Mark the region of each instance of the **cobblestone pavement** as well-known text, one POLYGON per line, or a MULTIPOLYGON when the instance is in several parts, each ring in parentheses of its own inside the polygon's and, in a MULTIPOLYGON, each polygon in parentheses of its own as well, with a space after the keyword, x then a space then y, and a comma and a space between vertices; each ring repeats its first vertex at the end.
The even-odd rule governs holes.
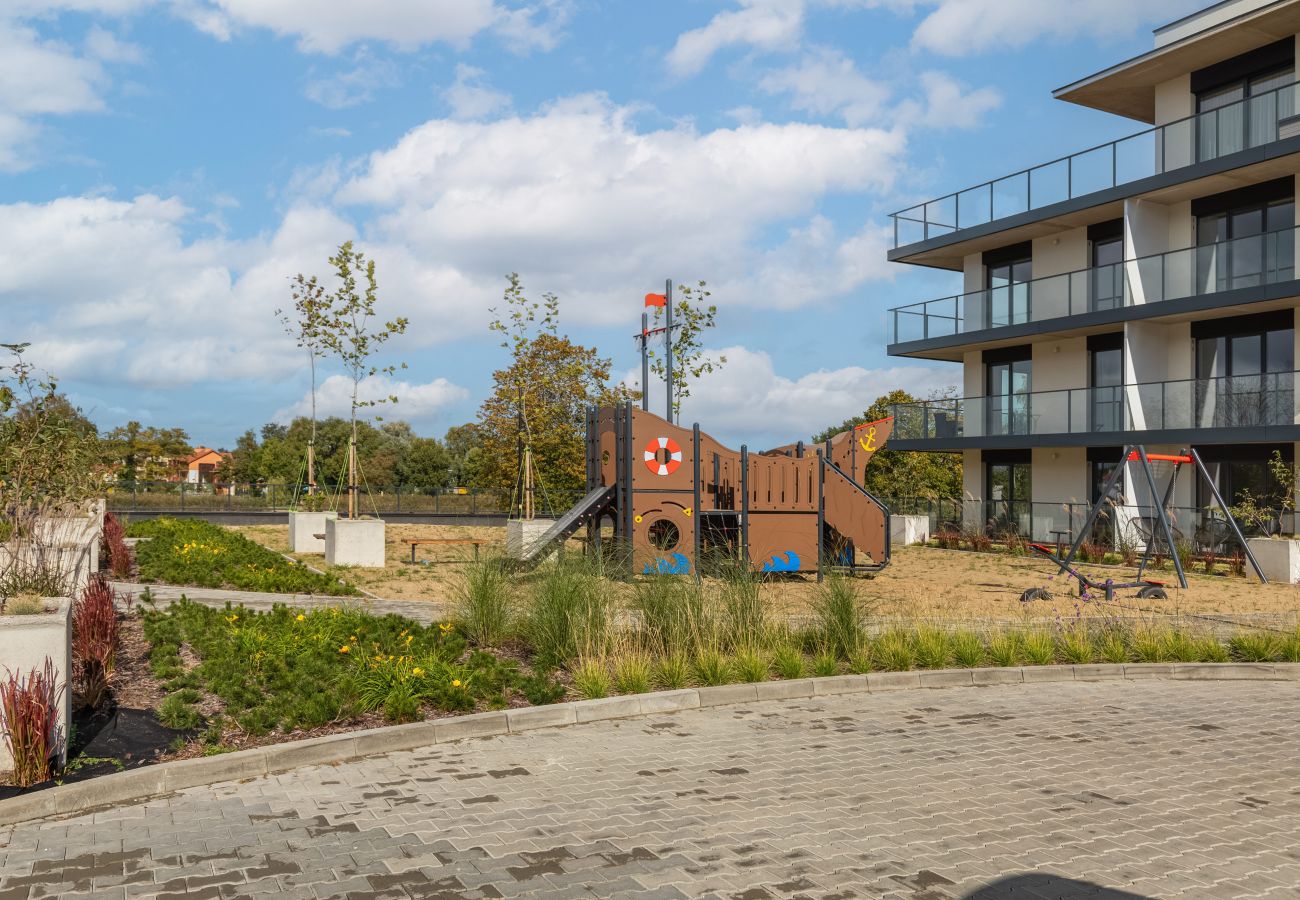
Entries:
POLYGON ((1053 684, 847 696, 707 709, 452 744, 203 789, 97 814, 0 830, 0 897, 224 897, 383 898, 620 897, 848 898, 1065 897, 1295 897, 1300 875, 1300 683, 1144 681, 1053 684))

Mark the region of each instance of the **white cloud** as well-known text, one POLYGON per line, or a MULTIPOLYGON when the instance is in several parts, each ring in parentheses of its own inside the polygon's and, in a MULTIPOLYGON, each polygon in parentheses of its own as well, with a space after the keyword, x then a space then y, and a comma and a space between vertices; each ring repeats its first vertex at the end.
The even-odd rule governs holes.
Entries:
MULTIPOLYGON (((745 441, 754 450, 800 440, 861 413, 878 397, 898 388, 923 397, 954 385, 960 381, 959 367, 899 366, 871 369, 856 366, 819 370, 792 377, 778 373, 770 354, 734 345, 711 352, 726 357, 727 362, 719 371, 703 377, 691 389, 691 396, 683 402, 682 422, 699 422, 703 430, 735 445, 745 441)), ((662 385, 651 385, 652 401, 662 401, 662 385)), ((627 383, 635 384, 640 372, 627 374, 627 383)))
POLYGON ((94 25, 89 31, 85 40, 86 50, 92 58, 111 63, 140 63, 143 59, 143 51, 138 45, 123 41, 111 32, 94 25))
POLYGON ((861 267, 813 216, 819 200, 827 195, 889 190, 904 145, 901 134, 877 129, 843 129, 804 124, 743 126, 700 133, 687 126, 641 133, 632 126, 630 110, 589 95, 562 101, 531 117, 517 116, 488 123, 435 120, 413 129, 391 149, 371 156, 363 171, 341 187, 338 201, 377 207, 374 235, 409 246, 417 256, 450 261, 471 283, 480 285, 476 301, 490 304, 499 296, 501 274, 515 269, 529 284, 557 292, 595 323, 618 321, 628 314, 614 302, 671 273, 708 279, 726 304, 728 284, 742 284, 771 260, 803 252, 805 263, 828 269, 807 280, 813 286, 780 298, 770 294, 758 303, 795 305, 815 299, 823 288, 842 290, 859 282, 852 274, 861 267), (773 226, 792 228, 789 249, 763 250, 759 245, 773 226), (815 229, 816 241, 803 237, 800 229, 815 229))
POLYGON ((1070 39, 1083 35, 1113 39, 1133 33, 1141 25, 1154 21, 1164 21, 1192 11, 1205 5, 1204 0, 1147 0, 1137 3, 1127 0, 940 0, 935 4, 938 8, 928 14, 915 31, 912 42, 916 47, 951 56, 965 56, 994 49, 1005 50, 1018 48, 1045 37, 1070 39))
POLYGON ((336 110, 355 106, 370 100, 376 90, 395 86, 399 83, 397 67, 391 60, 374 58, 362 50, 357 54, 353 68, 326 76, 311 79, 304 92, 307 98, 328 108, 336 110))
POLYGON ((767 50, 796 49, 803 27, 804 4, 798 0, 740 0, 740 9, 717 13, 705 26, 682 33, 667 56, 668 67, 679 77, 694 75, 704 68, 716 52, 727 47, 739 45, 767 50))
POLYGON ((104 72, 96 61, 77 56, 72 48, 60 42, 42 40, 34 29, 0 19, 0 110, 18 114, 63 114, 101 109, 103 104, 98 90, 104 80, 104 72))
POLYGON ((442 97, 450 106, 454 119, 482 119, 509 108, 511 104, 510 96, 487 85, 484 80, 485 71, 462 63, 456 66, 454 83, 442 92, 442 97))
POLYGON ((973 128, 980 124, 984 116, 1001 105, 1002 97, 996 89, 988 87, 971 90, 948 74, 937 71, 927 71, 918 76, 923 93, 923 99, 906 101, 898 111, 900 122, 938 129, 950 128, 965 129, 973 128))
POLYGON ((759 87, 770 94, 787 95, 793 108, 820 116, 839 115, 851 126, 861 125, 879 116, 890 96, 890 89, 883 83, 866 78, 858 71, 854 62, 837 49, 819 48, 810 53, 796 65, 768 72, 759 81, 759 87))
MULTIPOLYGON (((358 410, 358 416, 369 419, 376 416, 422 423, 437 419, 445 409, 468 398, 468 391, 442 377, 424 384, 415 384, 381 375, 364 378, 358 387, 358 399, 365 401, 382 401, 394 396, 398 398, 396 404, 384 402, 377 406, 358 410)), ((319 384, 317 394, 317 416, 350 416, 352 381, 344 375, 332 375, 319 384)), ((279 410, 272 417, 273 421, 287 423, 296 417, 310 415, 311 399, 309 392, 295 403, 279 410)))

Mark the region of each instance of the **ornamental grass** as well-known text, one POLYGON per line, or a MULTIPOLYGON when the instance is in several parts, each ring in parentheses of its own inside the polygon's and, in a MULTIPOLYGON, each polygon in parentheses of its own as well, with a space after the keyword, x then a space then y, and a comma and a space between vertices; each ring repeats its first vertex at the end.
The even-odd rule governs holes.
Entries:
POLYGON ((6 677, 0 680, 0 726, 13 760, 12 782, 21 788, 50 780, 54 775, 55 762, 62 752, 64 737, 60 718, 58 700, 65 686, 58 684, 53 661, 47 657, 42 669, 33 668, 24 678, 20 673, 8 672, 6 677))

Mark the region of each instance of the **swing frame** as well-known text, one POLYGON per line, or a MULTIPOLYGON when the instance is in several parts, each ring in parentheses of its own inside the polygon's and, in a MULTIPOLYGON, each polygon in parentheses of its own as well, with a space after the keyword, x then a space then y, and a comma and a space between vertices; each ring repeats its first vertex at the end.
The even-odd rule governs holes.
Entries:
MULTIPOLYGON (((1147 541, 1134 582, 1118 582, 1111 578, 1101 582, 1092 579, 1071 565, 1102 511, 1110 502, 1126 463, 1138 461, 1153 499, 1158 498, 1156 516, 1175 568, 1180 586, 1186 590, 1188 585, 1182 563, 1177 554, 1172 525, 1168 512, 1181 465, 1193 464, 1209 488, 1261 583, 1268 581, 1197 451, 1193 448, 1177 454, 1148 454, 1143 445, 1126 445, 1119 462, 1109 474, 1098 498, 1093 504, 1082 528, 1072 543, 1068 554, 1062 559, 1052 548, 1040 543, 1030 543, 1031 549, 1058 564, 1058 574, 1066 574, 1078 581, 1081 596, 1086 589, 1103 590, 1107 601, 1113 601, 1115 590, 1138 588, 1140 596, 1155 596, 1156 590, 1162 596, 1165 582, 1144 578, 1146 567, 1153 557, 1153 541, 1147 541), (1151 461, 1173 462, 1174 468, 1163 493, 1158 492, 1154 473, 1151 467, 1151 461)), ((1041 589, 1029 589, 1021 599, 1033 599, 1030 595, 1041 589)))

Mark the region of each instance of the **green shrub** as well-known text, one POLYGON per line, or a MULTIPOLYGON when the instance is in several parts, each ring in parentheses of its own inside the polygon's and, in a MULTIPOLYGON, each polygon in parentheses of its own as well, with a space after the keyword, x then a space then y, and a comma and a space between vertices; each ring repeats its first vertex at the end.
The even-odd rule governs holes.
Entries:
POLYGON ((1203 635, 1195 640, 1197 653, 1196 660, 1204 662, 1219 663, 1230 662, 1230 656, 1227 648, 1215 637, 1211 635, 1203 635))
POLYGON ((587 658, 578 662, 571 672, 575 689, 583 698, 588 700, 605 698, 609 695, 612 685, 608 669, 603 660, 587 658))
POLYGON ((483 647, 498 647, 510 633, 513 614, 512 582, 504 560, 490 556, 473 562, 465 569, 457 594, 457 615, 471 640, 483 647))
POLYGON ((905 671, 914 668, 916 661, 914 646, 906 633, 897 629, 891 629, 880 636, 872 645, 873 662, 883 671, 905 671))
POLYGON ((737 681, 741 683, 752 683, 764 681, 769 677, 769 667, 765 658, 753 649, 743 649, 736 652, 732 660, 732 665, 737 681))
POLYGON ((1056 661, 1056 648, 1051 634, 1042 630, 1032 630, 1024 634, 1021 641, 1021 651, 1026 662, 1031 665, 1049 665, 1056 661))
POLYGON ((950 639, 946 632, 938 628, 930 626, 921 626, 916 629, 912 636, 916 663, 920 668, 931 669, 945 668, 949 665, 950 651, 950 639))
POLYGON ((538 672, 520 679, 517 685, 520 692, 531 705, 546 705, 556 703, 563 699, 566 693, 564 685, 547 674, 538 672))
POLYGON ((239 534, 202 520, 180 520, 165 517, 132 524, 128 530, 132 536, 151 538, 136 545, 136 555, 141 581, 265 592, 344 596, 358 594, 356 588, 329 576, 313 572, 239 534))
POLYGON ((1081 623, 1077 623, 1063 628, 1056 635, 1056 653, 1063 662, 1073 664, 1087 664, 1093 662, 1096 652, 1092 636, 1087 626, 1081 623))
POLYGON ((870 645, 865 638, 850 651, 848 663, 849 669, 853 674, 869 674, 873 669, 873 659, 870 645))
POLYGON ((950 638, 951 654, 956 665, 961 668, 975 668, 984 665, 986 655, 983 641, 977 633, 963 628, 953 633, 950 638))
POLYGON ((697 652, 694 665, 696 678, 701 685, 708 686, 716 686, 730 683, 730 667, 724 654, 715 649, 703 648, 697 652))
POLYGON ((1117 627, 1106 627, 1098 634, 1095 641, 1095 649, 1097 657, 1104 662, 1114 664, 1121 664, 1129 661, 1129 650, 1124 631, 1117 627))
POLYGON ((610 634, 610 599, 608 586, 600 576, 593 573, 582 558, 562 557, 545 569, 531 591, 525 627, 526 634, 540 663, 547 667, 561 666, 581 654, 603 656, 609 650, 610 634))
POLYGON ((1271 662, 1279 659, 1283 651, 1283 643, 1279 636, 1269 633, 1243 633, 1232 638, 1229 644, 1231 654, 1235 659, 1245 662, 1271 662))
POLYGON ((815 677, 827 677, 839 674, 839 663, 836 653, 828 649, 823 649, 814 656, 812 664, 812 672, 815 677))
POLYGON ((1005 631, 993 634, 989 639, 987 646, 987 655, 993 665, 1001 667, 1013 667, 1020 664, 1021 642, 1019 633, 1014 631, 1005 631))
POLYGON ((700 586, 692 579, 685 579, 675 575, 655 574, 637 583, 632 605, 639 614, 642 629, 648 646, 657 655, 668 655, 685 652, 699 641, 712 639, 716 631, 700 586))
POLYGON ((642 654, 628 653, 617 658, 614 665, 614 686, 620 694, 637 694, 650 692, 652 676, 650 660, 642 654))
POLYGON ((1281 652, 1281 660, 1287 662, 1300 662, 1300 625, 1294 631, 1287 635, 1283 641, 1281 652))
POLYGON ((197 727, 201 721, 201 717, 198 711, 189 703, 185 701, 177 694, 165 697, 158 709, 158 719, 168 728, 179 730, 189 730, 197 727))
POLYGON ((806 667, 803 655, 799 649, 788 644, 779 645, 773 655, 773 666, 777 673, 782 679, 791 680, 803 678, 806 673, 806 667))
POLYGON ((659 658, 655 663, 653 669, 653 681, 656 687, 662 690, 676 690, 684 688, 690 683, 690 667, 685 657, 680 652, 659 658))
POLYGON ((828 649, 844 660, 863 641, 865 634, 865 624, 869 611, 856 581, 842 574, 830 573, 818 587, 812 606, 818 628, 828 649))
POLYGON ((722 601, 721 639, 724 647, 729 650, 762 646, 767 637, 766 620, 761 594, 761 576, 745 565, 734 564, 723 567, 722 580, 719 589, 722 601))
POLYGON ((1195 662, 1200 660, 1201 654, 1201 649, 1194 637, 1185 632, 1177 630, 1170 630, 1163 636, 1165 643, 1165 655, 1168 659, 1178 662, 1195 662))
POLYGON ((1131 652, 1133 657, 1137 662, 1148 663, 1164 662, 1168 660, 1168 643, 1165 637, 1164 629, 1151 626, 1145 626, 1133 630, 1131 637, 1131 652))

